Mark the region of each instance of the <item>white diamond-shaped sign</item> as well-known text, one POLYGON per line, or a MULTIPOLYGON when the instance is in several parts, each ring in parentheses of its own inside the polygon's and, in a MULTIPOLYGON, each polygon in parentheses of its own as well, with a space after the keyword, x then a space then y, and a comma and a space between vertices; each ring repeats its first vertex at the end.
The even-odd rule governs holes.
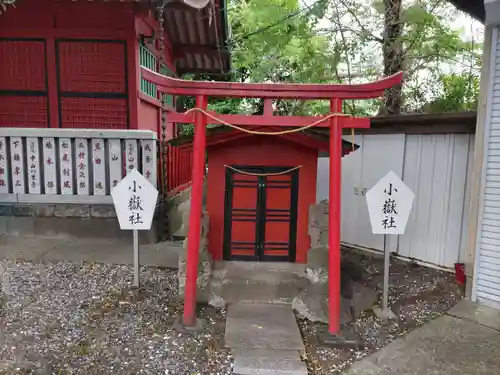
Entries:
POLYGON ((151 227, 157 200, 158 194, 158 190, 145 178, 134 168, 111 191, 112 198, 121 230, 149 230, 151 227))
POLYGON ((373 234, 404 234, 409 215, 412 208, 414 198, 414 194, 394 172, 391 171, 381 179, 366 193, 366 197, 369 215, 373 234))

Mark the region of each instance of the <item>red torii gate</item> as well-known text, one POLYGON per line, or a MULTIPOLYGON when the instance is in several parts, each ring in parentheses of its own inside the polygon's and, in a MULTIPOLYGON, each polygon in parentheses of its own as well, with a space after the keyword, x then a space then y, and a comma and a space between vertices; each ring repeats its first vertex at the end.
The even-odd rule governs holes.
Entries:
POLYGON ((163 76, 145 68, 141 68, 142 78, 156 85, 160 92, 175 95, 196 96, 196 107, 184 113, 170 112, 167 121, 177 123, 195 123, 192 182, 192 196, 188 237, 188 251, 184 311, 183 319, 186 326, 196 325, 196 295, 200 239, 200 230, 202 211, 202 193, 205 164, 207 116, 215 123, 251 126, 308 127, 312 125, 320 127, 330 127, 329 202, 329 333, 337 336, 340 332, 340 280, 341 180, 342 128, 370 128, 370 118, 356 118, 341 113, 342 101, 348 99, 371 99, 383 96, 385 90, 401 83, 404 74, 401 72, 372 83, 358 84, 281 84, 267 83, 263 84, 249 83, 190 81, 163 76), (209 96, 215 97, 264 98, 264 115, 231 115, 206 113, 209 96), (272 109, 272 99, 323 100, 330 100, 330 114, 326 116, 274 116, 272 109))

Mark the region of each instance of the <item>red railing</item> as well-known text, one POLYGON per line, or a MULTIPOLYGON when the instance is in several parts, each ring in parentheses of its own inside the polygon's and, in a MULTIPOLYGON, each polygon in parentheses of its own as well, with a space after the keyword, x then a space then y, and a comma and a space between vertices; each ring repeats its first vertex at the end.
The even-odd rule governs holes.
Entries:
POLYGON ((174 194, 190 186, 192 175, 192 149, 188 149, 169 145, 167 149, 167 192, 170 194, 174 194))

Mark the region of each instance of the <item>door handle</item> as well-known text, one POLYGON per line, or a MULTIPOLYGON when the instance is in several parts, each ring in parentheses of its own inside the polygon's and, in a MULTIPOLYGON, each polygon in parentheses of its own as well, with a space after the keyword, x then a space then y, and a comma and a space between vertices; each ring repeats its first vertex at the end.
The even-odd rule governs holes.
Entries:
POLYGON ((367 192, 367 188, 362 188, 361 191, 361 195, 364 196, 365 196, 367 192))

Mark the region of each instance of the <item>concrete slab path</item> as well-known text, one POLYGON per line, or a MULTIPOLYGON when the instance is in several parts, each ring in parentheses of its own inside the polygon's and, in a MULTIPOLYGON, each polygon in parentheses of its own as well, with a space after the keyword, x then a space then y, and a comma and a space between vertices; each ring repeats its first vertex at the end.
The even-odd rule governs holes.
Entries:
POLYGON ((500 373, 500 311, 477 305, 469 301, 463 300, 446 315, 436 319, 418 328, 372 355, 353 364, 344 374, 350 375, 491 375, 500 373))
POLYGON ((301 360, 301 353, 305 350, 303 341, 291 305, 241 302, 228 305, 225 337, 226 347, 231 348, 234 359, 234 374, 243 375, 307 375, 307 367, 301 360))
MULTIPOLYGON (((118 239, 86 239, 62 238, 21 237, 0 235, 0 259, 23 260, 36 262, 51 261, 94 262, 113 264, 133 264, 133 255, 132 242, 118 239)), ((163 242, 156 244, 140 246, 140 263, 144 265, 171 268, 177 268, 179 255, 182 249, 182 243, 163 242)))

